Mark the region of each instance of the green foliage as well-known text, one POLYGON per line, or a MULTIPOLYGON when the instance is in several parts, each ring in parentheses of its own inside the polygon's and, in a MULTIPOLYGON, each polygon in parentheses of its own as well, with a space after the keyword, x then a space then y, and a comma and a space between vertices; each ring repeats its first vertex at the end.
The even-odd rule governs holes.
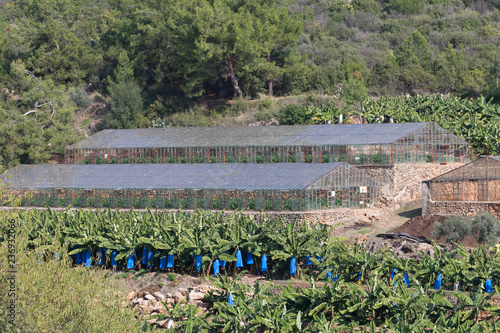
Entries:
POLYGON ((446 236, 446 242, 455 241, 453 242, 458 242, 464 239, 468 235, 470 235, 472 229, 472 225, 471 221, 464 217, 447 217, 443 223, 435 223, 433 234, 434 237, 439 238, 446 236))
POLYGON ((489 213, 481 213, 474 218, 472 222, 472 232, 475 236, 477 240, 480 244, 493 244, 498 242, 500 237, 500 221, 495 218, 489 213))
MULTIPOLYGON (((89 270, 82 267, 73 268, 71 263, 63 249, 59 248, 61 261, 49 260, 36 263, 36 257, 37 249, 26 252, 21 246, 22 242, 18 239, 18 252, 16 256, 16 320, 17 328, 22 331, 43 331, 49 327, 56 328, 60 331, 67 332, 80 330, 83 324, 88 330, 95 331, 120 332, 126 331, 137 332, 141 322, 136 320, 132 309, 123 307, 120 303, 126 299, 126 293, 120 280, 109 279, 106 271, 98 270, 89 270)), ((3 301, 7 299, 0 296, 0 303, 3 307, 0 311, 0 326, 3 332, 14 332, 11 327, 2 325, 2 312, 6 307, 3 301)), ((0 267, 7 268, 7 246, 0 247, 1 256, 0 267)), ((0 281, 5 282, 5 274, 0 273, 0 281)))
POLYGON ((139 86, 136 82, 127 80, 113 84, 111 87, 111 112, 106 120, 105 124, 106 128, 114 128, 119 129, 134 128, 139 126, 144 123, 144 117, 143 100, 141 94, 141 90, 139 86))
POLYGON ((73 113, 77 108, 70 98, 69 94, 59 90, 53 81, 49 78, 45 79, 37 77, 27 69, 24 63, 19 61, 11 64, 12 76, 15 81, 15 92, 20 95, 18 100, 14 100, 2 90, 0 94, 0 115, 3 120, 0 125, 0 163, 8 167, 12 166, 20 162, 29 163, 45 163, 53 153, 62 153, 65 146, 74 142, 78 137, 73 130, 73 113))
MULTIPOLYGON (((310 275, 310 287, 274 286, 269 282, 261 286, 259 278, 252 288, 239 282, 244 271, 230 275, 221 273, 212 282, 216 288, 204 296, 213 304, 206 313, 198 313, 196 307, 185 303, 163 304, 165 311, 147 318, 162 320, 171 318, 178 329, 209 331, 238 330, 242 321, 248 330, 278 330, 282 332, 326 332, 350 329, 354 327, 418 331, 426 331, 415 327, 415 323, 446 332, 451 330, 461 332, 462 328, 489 329, 491 324, 481 320, 481 312, 490 311, 496 316, 499 306, 492 306, 491 299, 498 294, 498 288, 488 295, 483 292, 485 278, 491 278, 495 286, 500 280, 500 252, 483 247, 470 251, 458 246, 453 249, 434 248, 434 258, 424 254, 421 260, 403 259, 386 250, 371 253, 361 244, 348 244, 335 237, 330 237, 331 229, 321 224, 307 225, 298 221, 291 224, 263 217, 259 223, 246 216, 235 214, 228 216, 198 212, 192 215, 160 213, 71 211, 47 211, 19 211, 17 231, 19 267, 19 298, 23 328, 38 330, 63 323, 71 330, 82 322, 100 332, 104 326, 107 331, 136 331, 140 321, 135 320, 131 309, 119 308, 123 293, 117 285, 122 281, 106 277, 106 270, 71 267, 71 260, 65 252, 75 244, 80 247, 68 255, 104 247, 119 252, 118 261, 124 260, 130 250, 129 244, 142 250, 144 246, 158 250, 158 255, 175 254, 177 266, 193 264, 192 255, 202 254, 203 274, 208 274, 212 260, 217 258, 228 261, 230 267, 237 249, 250 252, 256 257, 268 253, 268 268, 282 274, 288 270, 289 258, 297 258, 298 272, 310 275), (443 276, 443 290, 431 290, 437 272, 443 276), (323 280, 329 272, 340 277, 337 281, 328 280, 320 287, 316 285, 316 279, 323 280), (402 283, 403 273, 409 273, 411 288, 402 283), (305 266, 305 256, 309 256, 314 265, 305 266), (234 307, 226 302, 230 293, 235 303, 234 307), (54 253, 60 253, 62 260, 54 261, 54 253), (53 302, 54 295, 59 295, 58 302, 53 302), (392 269, 398 273, 391 279, 392 269), (320 265, 324 271, 316 273, 320 265), (105 307, 114 311, 105 311, 100 308, 105 307), (50 288, 39 288, 49 283, 50 288), (75 309, 66 313, 63 309, 75 309), (458 290, 452 291, 458 283, 458 290)), ((0 251, 8 251, 5 245, 5 219, 0 219, 0 251)), ((142 269, 135 273, 135 277, 149 270, 142 269)), ((0 265, 5 265, 8 256, 4 255, 0 265)), ((0 292, 0 304, 5 299, 0 292)), ((106 260, 109 266, 109 251, 106 260)))
POLYGON ((390 0, 386 8, 405 14, 420 14, 423 10, 425 6, 425 2, 422 0, 390 0))
POLYGON ((370 123, 375 122, 389 122, 391 117, 397 122, 419 122, 432 121, 447 130, 470 143, 477 155, 488 154, 495 155, 500 154, 500 147, 498 143, 500 139, 500 106, 487 101, 484 97, 473 99, 464 99, 436 94, 432 96, 420 96, 382 97, 378 101, 368 100, 364 105, 363 117, 370 123))
POLYGON ((458 242, 462 240, 467 236, 473 236, 479 244, 493 244, 497 243, 500 237, 500 221, 498 220, 489 213, 480 213, 472 219, 468 219, 464 217, 447 217, 443 223, 436 223, 433 235, 438 238, 445 236, 447 242, 453 241, 458 242))
POLYGON ((279 112, 278 116, 280 121, 280 124, 285 125, 289 125, 306 124, 310 122, 311 115, 307 110, 295 104, 289 104, 283 107, 279 112))
POLYGON ((77 107, 81 109, 85 109, 89 107, 90 106, 92 102, 90 98, 84 88, 80 87, 79 87, 77 88, 76 88, 72 95, 72 98, 77 107))

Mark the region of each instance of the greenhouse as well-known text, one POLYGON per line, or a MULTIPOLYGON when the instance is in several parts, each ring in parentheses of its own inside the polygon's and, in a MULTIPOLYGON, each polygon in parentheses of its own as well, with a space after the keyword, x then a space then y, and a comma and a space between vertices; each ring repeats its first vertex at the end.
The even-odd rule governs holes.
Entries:
POLYGON ((446 173, 431 180, 428 183, 431 200, 436 202, 443 201, 465 201, 469 202, 474 201, 485 202, 489 201, 491 202, 500 201, 500 157, 494 156, 486 156, 446 173))
POLYGON ((401 123, 326 125, 269 126, 251 127, 225 127, 165 128, 115 130, 104 130, 65 148, 65 160, 67 164, 147 164, 166 163, 170 164, 183 163, 320 163, 347 162, 355 165, 416 163, 468 162, 470 146, 467 142, 433 123, 401 123))
POLYGON ((224 209, 228 210, 243 209, 249 210, 304 211, 345 207, 368 207, 376 204, 379 194, 380 184, 354 167, 346 163, 310 164, 233 164, 191 164, 77 165, 20 165, 7 172, 4 176, 8 191, 29 193, 23 203, 26 206, 59 206, 100 207, 196 209, 224 209))

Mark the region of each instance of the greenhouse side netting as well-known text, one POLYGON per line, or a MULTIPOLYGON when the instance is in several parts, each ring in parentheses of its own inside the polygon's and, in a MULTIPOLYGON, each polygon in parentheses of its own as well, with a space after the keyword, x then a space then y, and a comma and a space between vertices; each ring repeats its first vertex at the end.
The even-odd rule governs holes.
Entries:
POLYGON ((164 132, 153 130, 128 130, 107 132, 88 142, 84 140, 65 149, 65 163, 70 164, 99 164, 214 163, 321 163, 346 162, 356 165, 408 163, 466 162, 469 158, 469 144, 461 139, 433 123, 411 124, 330 125, 290 126, 279 126, 272 129, 219 128, 209 129, 170 129, 164 132), (216 137, 216 131, 221 131, 220 136, 227 134, 228 138, 216 137), (202 133, 208 137, 194 140, 202 133), (130 138, 125 139, 125 133, 129 134, 130 138), (263 137, 256 138, 261 133, 263 137), (137 142, 132 141, 137 136, 137 142), (189 139, 190 134, 194 139, 189 139))
POLYGON ((332 164, 244 165, 240 164, 168 165, 57 165, 19 166, 10 171, 15 179, 10 190, 30 193, 22 204, 27 206, 78 207, 143 208, 147 207, 163 209, 199 209, 299 211, 330 209, 344 207, 366 207, 377 203, 380 184, 356 168, 346 163, 330 163, 332 164))

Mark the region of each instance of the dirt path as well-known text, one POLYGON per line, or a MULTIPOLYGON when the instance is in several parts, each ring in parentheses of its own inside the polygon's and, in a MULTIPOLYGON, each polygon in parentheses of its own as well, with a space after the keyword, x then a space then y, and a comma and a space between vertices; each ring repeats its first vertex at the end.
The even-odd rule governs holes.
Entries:
POLYGON ((412 202, 408 203, 397 209, 391 209, 390 207, 386 207, 380 210, 381 214, 376 219, 359 222, 354 222, 343 227, 334 230, 331 236, 337 236, 349 238, 351 241, 357 239, 362 241, 371 235, 382 233, 390 232, 406 223, 410 219, 416 216, 421 216, 421 204, 420 200, 412 202))

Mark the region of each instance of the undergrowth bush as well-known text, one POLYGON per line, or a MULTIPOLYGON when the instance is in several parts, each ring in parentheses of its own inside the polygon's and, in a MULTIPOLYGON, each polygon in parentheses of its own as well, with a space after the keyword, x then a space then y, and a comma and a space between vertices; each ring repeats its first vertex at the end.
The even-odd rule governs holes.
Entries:
POLYGON ((455 241, 453 242, 458 242, 462 240, 468 235, 472 235, 477 242, 481 244, 486 244, 497 243, 500 237, 500 221, 489 213, 480 213, 472 219, 469 219, 465 217, 447 217, 443 223, 436 223, 434 231, 432 233, 434 237, 439 238, 446 236, 446 242, 455 241))
MULTIPOLYGON (((16 281, 17 295, 16 308, 16 330, 5 326, 5 316, 2 312, 6 299, 6 295, 0 291, 0 332, 44 332, 48 329, 52 332, 138 332, 142 323, 135 318, 135 312, 130 308, 121 306, 121 302, 125 300, 126 296, 123 280, 110 279, 105 270, 90 270, 83 267, 72 267, 72 262, 67 255, 61 255, 61 261, 51 260, 37 262, 36 257, 37 249, 26 253, 22 244, 18 241, 16 261, 17 266, 16 281)), ((7 247, 3 245, 0 249, 0 280, 3 290, 7 259, 7 247)))

